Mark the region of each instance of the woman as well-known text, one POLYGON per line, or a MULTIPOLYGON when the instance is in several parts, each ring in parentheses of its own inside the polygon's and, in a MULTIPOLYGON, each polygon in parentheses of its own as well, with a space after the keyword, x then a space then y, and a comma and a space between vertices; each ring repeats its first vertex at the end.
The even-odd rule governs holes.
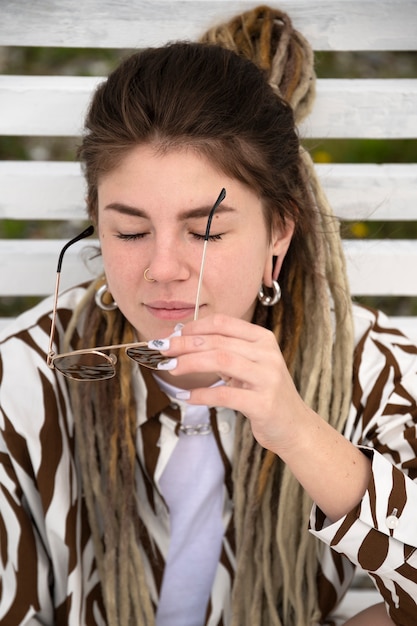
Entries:
POLYGON ((369 571, 381 593, 381 603, 347 623, 412 624, 417 619, 416 534, 410 521, 415 518, 417 349, 378 314, 350 304, 337 224, 320 190, 308 157, 300 148, 294 124, 309 109, 314 91, 311 51, 285 15, 262 7, 205 36, 221 45, 179 43, 140 52, 126 59, 94 93, 80 152, 88 187, 88 214, 98 233, 105 279, 61 294, 52 328, 53 350, 47 350, 51 311, 50 299, 22 317, 3 336, 1 347, 2 554, 3 598, 0 604, 1 623, 195 625, 294 625, 329 624, 357 564, 369 571), (34 382, 29 395, 16 397, 14 382, 23 370, 34 382), (127 344, 127 348, 81 353, 71 351, 127 344))

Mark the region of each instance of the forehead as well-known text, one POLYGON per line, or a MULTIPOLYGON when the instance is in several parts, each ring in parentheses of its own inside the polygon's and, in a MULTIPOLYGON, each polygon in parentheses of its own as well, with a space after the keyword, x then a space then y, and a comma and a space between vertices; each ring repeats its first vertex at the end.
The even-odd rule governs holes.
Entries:
POLYGON ((223 205, 235 208, 258 205, 260 201, 256 194, 248 186, 229 176, 212 165, 208 159, 194 150, 181 148, 164 151, 159 150, 152 145, 137 146, 127 153, 115 168, 102 176, 98 185, 99 206, 117 202, 130 206, 140 205, 144 210, 169 205, 172 210, 186 211, 200 205, 207 215, 223 186, 227 191, 227 201, 223 205))
POLYGON ((165 147, 162 145, 151 143, 137 145, 121 153, 115 155, 114 159, 109 158, 106 169, 100 175, 98 181, 98 186, 104 183, 107 179, 126 175, 143 176, 155 170, 162 170, 173 169, 182 170, 185 175, 190 169, 195 170, 199 168, 203 168, 208 171, 218 172, 218 175, 227 176, 218 165, 198 150, 190 147, 185 146, 165 147), (184 166, 188 166, 185 172, 184 166))

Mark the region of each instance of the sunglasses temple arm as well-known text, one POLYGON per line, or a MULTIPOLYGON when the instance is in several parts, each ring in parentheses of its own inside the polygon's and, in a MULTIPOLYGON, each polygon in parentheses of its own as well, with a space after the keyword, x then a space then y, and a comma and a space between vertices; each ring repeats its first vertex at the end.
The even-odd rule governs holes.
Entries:
POLYGON ((56 279, 53 306, 52 314, 50 335, 48 351, 47 359, 47 363, 50 367, 52 361, 53 353, 53 343, 55 331, 56 319, 57 305, 58 297, 60 282, 60 267, 58 272, 57 270, 56 279))
POLYGON ((199 277, 197 290, 195 307, 194 314, 194 321, 198 319, 199 307, 200 295, 204 270, 206 255, 207 243, 208 243, 211 224, 213 216, 215 211, 219 205, 224 199, 226 195, 226 191, 223 187, 218 197, 209 214, 204 240, 203 250, 199 277))
POLYGON ((57 305, 60 281, 61 268, 64 255, 67 249, 76 242, 90 236, 94 233, 94 228, 91 224, 81 233, 65 244, 60 253, 57 266, 55 289, 52 314, 50 335, 47 359, 47 364, 51 367, 53 356, 53 342, 55 330, 57 305))
POLYGON ((201 264, 198 285, 197 290, 195 307, 194 314, 194 321, 198 319, 199 307, 200 295, 205 262, 208 239, 205 239, 203 249, 202 259, 201 264))
POLYGON ((57 272, 60 273, 63 259, 65 253, 67 249, 75 243, 87 237, 91 236, 94 232, 94 228, 91 224, 81 233, 73 238, 65 244, 60 253, 57 266, 57 272))

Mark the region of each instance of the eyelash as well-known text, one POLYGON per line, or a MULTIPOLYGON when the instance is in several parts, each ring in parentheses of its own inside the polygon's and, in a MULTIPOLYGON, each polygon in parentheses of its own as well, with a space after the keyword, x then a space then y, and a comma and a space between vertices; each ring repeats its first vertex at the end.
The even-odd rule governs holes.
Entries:
MULTIPOLYGON (((216 234, 214 235, 209 235, 208 240, 211 241, 217 241, 222 239, 222 234, 216 234)), ((192 233, 192 235, 195 239, 199 240, 203 240, 205 239, 205 235, 201 235, 196 233, 192 233)))
POLYGON ((132 241, 142 239, 146 234, 146 233, 126 234, 120 233, 116 234, 117 238, 126 241, 132 241))
MULTIPOLYGON (((133 241, 143 239, 147 233, 142 233, 128 234, 118 233, 116 238, 126 241, 133 241)), ((216 234, 214 235, 209 235, 208 240, 211 241, 217 241, 222 239, 222 234, 216 234)), ((192 237, 197 240, 201 241, 205 239, 205 235, 203 235, 196 233, 191 233, 192 237)))

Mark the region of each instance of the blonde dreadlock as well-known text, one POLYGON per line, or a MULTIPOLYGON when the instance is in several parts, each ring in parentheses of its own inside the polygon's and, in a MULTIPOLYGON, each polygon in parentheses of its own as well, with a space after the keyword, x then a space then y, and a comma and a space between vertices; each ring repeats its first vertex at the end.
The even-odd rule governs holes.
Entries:
MULTIPOLYGON (((282 301, 269 312, 258 304, 253 321, 273 330, 302 398, 339 431, 346 420, 350 399, 351 382, 352 332, 348 289, 338 229, 307 152, 303 151, 297 165, 275 164, 273 173, 259 148, 239 130, 213 132, 205 94, 214 92, 219 78, 207 85, 208 73, 196 67, 201 48, 174 44, 172 56, 167 57, 165 83, 152 87, 152 79, 160 74, 152 68, 158 51, 135 54, 98 89, 86 120, 86 133, 79 153, 87 175, 89 216, 97 221, 97 178, 114 168, 132 145, 157 140, 162 147, 189 145, 201 152, 227 174, 252 186, 264 198, 267 221, 292 219, 296 224, 296 233, 281 270, 282 301), (155 116, 146 109, 151 99, 165 104, 155 116), (190 89, 186 80, 194 62, 196 73, 190 89), (150 90, 146 104, 137 103, 146 89, 150 90), (195 98, 183 115, 186 99, 195 98), (204 131, 189 130, 199 124, 204 131)), ((253 437, 248 419, 237 419, 233 473, 237 562, 233 593, 233 626, 310 626, 321 618, 317 597, 317 547, 306 528, 311 501, 280 459, 260 447, 253 437)), ((131 386, 131 366, 121 355, 116 377, 105 383, 71 386, 81 471, 109 626, 153 626, 155 616, 145 580, 140 524, 135 501, 135 435, 136 409, 131 386)), ((264 5, 207 32, 201 41, 232 51, 258 65, 272 87, 283 123, 270 117, 270 140, 281 134, 289 151, 293 142, 289 113, 280 99, 285 98, 293 108, 295 120, 299 123, 311 109, 314 93, 313 55, 308 43, 293 28, 287 15, 264 5)), ((133 330, 119 311, 103 312, 94 307, 94 284, 75 313, 67 340, 77 346, 132 342, 133 330)), ((237 97, 235 114, 228 103, 228 122, 219 117, 219 124, 237 124, 244 113, 237 97)), ((245 108, 250 114, 258 94, 247 94, 245 108)), ((225 65, 233 60, 224 56, 225 65)), ((214 67, 204 59, 205 67, 214 67)), ((247 64, 245 73, 253 72, 247 64)))
MULTIPOLYGON (((153 608, 147 591, 139 539, 140 527, 136 512, 134 475, 136 454, 135 444, 136 413, 131 384, 131 367, 128 357, 121 351, 116 367, 116 376, 108 381, 104 394, 102 383, 90 381, 87 385, 71 382, 70 389, 74 411, 78 453, 83 475, 83 484, 106 612, 108 626, 153 624, 153 608), (114 410, 109 411, 109 396, 114 410), (138 594, 138 586, 143 591, 138 594)), ((94 295, 101 283, 93 282, 80 303, 68 328, 65 339, 66 347, 75 339, 77 345, 83 345, 83 340, 74 338, 74 329, 82 316, 83 334, 92 345, 108 345, 112 343, 129 343, 134 341, 133 330, 123 317, 112 312, 102 311, 95 304, 94 295)))
POLYGON ((311 47, 303 36, 293 28, 291 21, 288 15, 282 11, 265 6, 261 6, 237 16, 226 23, 216 26, 209 30, 201 37, 200 41, 220 45, 237 53, 250 60, 266 73, 270 86, 290 103, 293 109, 296 123, 301 122, 310 112, 314 102, 315 90, 314 56, 311 47))

